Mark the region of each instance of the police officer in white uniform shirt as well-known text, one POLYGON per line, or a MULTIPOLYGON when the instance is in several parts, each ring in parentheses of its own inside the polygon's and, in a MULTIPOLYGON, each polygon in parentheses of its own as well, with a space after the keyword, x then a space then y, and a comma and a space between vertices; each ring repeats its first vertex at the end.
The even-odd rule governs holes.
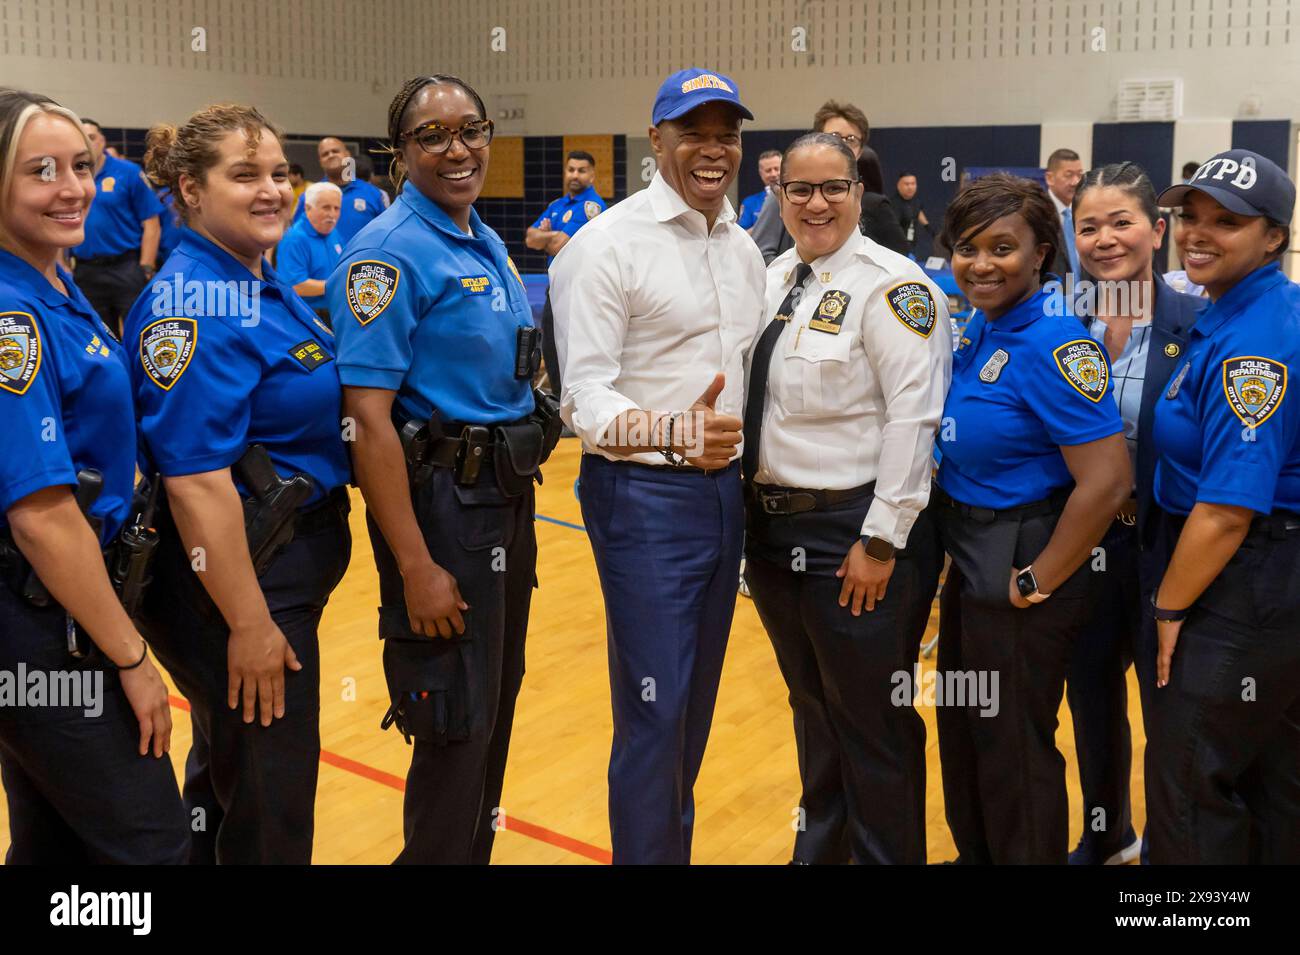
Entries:
POLYGON ((951 374, 951 338, 946 299, 915 263, 858 233, 862 186, 851 150, 834 135, 811 133, 796 139, 783 156, 779 199, 782 219, 796 245, 768 266, 766 324, 752 352, 744 422, 748 585, 790 691, 803 790, 793 858, 795 863, 925 863, 925 727, 912 705, 913 670, 943 563, 935 529, 924 511, 929 497, 933 444, 951 374))
POLYGON ((658 91, 649 136, 660 167, 650 185, 589 223, 561 250, 549 271, 562 383, 562 416, 584 443, 579 492, 606 603, 614 732, 609 775, 611 835, 614 863, 685 863, 689 861, 695 809, 692 792, 704 753, 735 603, 744 516, 739 460, 745 362, 763 317, 763 259, 724 196, 741 163, 740 124, 753 116, 741 103, 732 80, 711 71, 690 68, 669 76, 658 91))

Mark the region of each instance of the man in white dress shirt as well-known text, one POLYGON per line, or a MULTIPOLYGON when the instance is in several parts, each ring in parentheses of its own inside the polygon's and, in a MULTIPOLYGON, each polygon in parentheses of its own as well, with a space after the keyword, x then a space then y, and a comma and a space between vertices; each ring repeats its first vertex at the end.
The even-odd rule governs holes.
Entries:
POLYGON ((609 773, 611 833, 614 863, 688 863, 694 818, 693 788, 704 754, 734 608, 743 536, 744 506, 739 468, 746 360, 763 316, 765 273, 761 255, 739 224, 725 194, 740 167, 740 121, 753 118, 730 79, 712 71, 688 68, 666 78, 656 97, 649 136, 660 168, 650 185, 585 226, 559 253, 549 272, 563 387, 562 416, 584 443, 579 492, 605 599, 614 732, 609 773))

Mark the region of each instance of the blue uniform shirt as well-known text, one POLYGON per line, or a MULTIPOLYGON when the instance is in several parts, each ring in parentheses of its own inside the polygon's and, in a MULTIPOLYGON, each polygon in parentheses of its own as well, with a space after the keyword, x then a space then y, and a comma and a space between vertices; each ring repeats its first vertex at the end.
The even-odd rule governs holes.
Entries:
POLYGON ((954 357, 953 376, 939 431, 938 446, 942 457, 936 481, 954 499, 972 506, 1003 509, 1039 501, 1074 481, 1058 448, 1091 442, 1124 430, 1115 401, 1110 398, 1110 368, 1103 350, 1072 317, 1044 314, 1050 292, 1041 290, 991 323, 982 313, 973 317, 954 357))
MULTIPOLYGON (((552 202, 533 224, 531 228, 540 228, 542 220, 550 219, 551 230, 565 233, 571 237, 584 225, 605 210, 607 206, 593 186, 589 186, 575 196, 564 195, 552 202)), ((548 264, 554 257, 548 255, 548 264)))
MULTIPOLYGON (((282 281, 291 287, 309 279, 328 280, 342 252, 344 241, 338 234, 337 229, 326 235, 318 232, 308 219, 304 218, 289 228, 276 250, 276 271, 282 281)), ((322 295, 300 297, 313 309, 326 308, 326 296, 322 295)))
POLYGON ((86 218, 84 242, 70 250, 71 254, 82 259, 119 255, 140 247, 143 233, 142 223, 163 213, 163 206, 147 181, 141 168, 134 163, 105 154, 103 165, 95 177, 96 194, 86 218))
POLYGON ((757 220, 768 191, 764 189, 747 197, 742 200, 737 224, 743 229, 749 229, 757 220))
MULTIPOLYGON (((343 246, 364 226, 379 216, 389 205, 387 193, 370 183, 359 180, 352 180, 341 186, 342 196, 340 217, 332 234, 343 246)), ((305 191, 299 198, 293 221, 294 226, 305 220, 305 191)))
MULTIPOLYGON (((180 476, 222 469, 235 463, 252 443, 264 444, 280 477, 302 472, 316 483, 310 504, 350 479, 349 461, 341 433, 341 394, 331 332, 264 261, 262 282, 229 254, 200 234, 187 229, 175 251, 136 302, 126 320, 124 340, 132 352, 130 367, 142 440, 142 470, 158 469, 164 476, 180 476)), ((236 481, 242 494, 249 490, 236 481)))
POLYGON ((516 342, 519 327, 535 325, 524 287, 501 239, 470 209, 471 236, 461 232, 442 209, 408 182, 392 207, 353 238, 327 284, 327 299, 338 340, 339 376, 344 385, 397 390, 399 410, 409 418, 428 419, 436 411, 441 420, 474 424, 491 424, 521 419, 534 409, 530 381, 514 378, 516 342))
POLYGON ((1154 437, 1158 458, 1155 475, 1156 497, 1163 508, 1185 516, 1197 502, 1239 506, 1264 514, 1279 511, 1300 512, 1300 405, 1294 397, 1288 400, 1290 371, 1300 367, 1300 287, 1290 281, 1275 263, 1251 272, 1204 312, 1191 331, 1184 362, 1180 362, 1156 405, 1154 437))
POLYGON ((7 526, 6 512, 14 503, 35 492, 51 486, 75 486, 80 469, 96 469, 103 477, 103 489, 89 512, 103 521, 101 544, 107 544, 123 523, 130 509, 135 475, 136 429, 125 354, 64 269, 57 270, 70 295, 64 297, 32 265, 0 249, 0 417, 5 423, 4 453, 0 455, 0 526, 7 526))

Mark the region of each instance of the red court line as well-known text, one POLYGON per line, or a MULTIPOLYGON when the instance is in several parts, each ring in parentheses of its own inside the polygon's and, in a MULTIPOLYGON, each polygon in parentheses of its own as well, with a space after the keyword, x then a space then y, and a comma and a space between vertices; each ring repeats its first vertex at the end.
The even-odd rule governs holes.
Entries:
MULTIPOLYGON (((554 846, 602 864, 612 864, 612 855, 610 851, 506 814, 503 829, 554 846)), ((327 764, 370 780, 400 792, 404 792, 405 787, 403 778, 341 755, 322 749, 320 761, 327 764)), ((192 711, 189 702, 181 697, 169 694, 169 701, 172 706, 185 712, 192 711)))

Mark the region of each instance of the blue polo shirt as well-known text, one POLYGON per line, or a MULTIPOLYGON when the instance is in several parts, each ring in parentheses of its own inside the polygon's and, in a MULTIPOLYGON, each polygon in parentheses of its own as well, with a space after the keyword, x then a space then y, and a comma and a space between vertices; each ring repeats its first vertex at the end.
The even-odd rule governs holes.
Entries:
POLYGON ((517 329, 535 325, 524 287, 501 239, 470 209, 471 235, 463 234, 442 209, 408 182, 392 207, 353 238, 327 284, 327 300, 338 341, 339 373, 342 384, 398 391, 397 406, 407 418, 427 419, 435 413, 444 421, 483 425, 518 420, 534 410, 531 381, 514 378, 517 329))
POLYGON ((1300 402, 1290 394, 1289 372, 1300 367, 1300 287, 1288 280, 1277 263, 1254 270, 1208 308, 1192 328, 1185 356, 1168 382, 1155 409, 1154 438, 1158 460, 1155 473, 1155 495, 1163 508, 1186 516, 1198 502, 1244 507, 1265 515, 1277 510, 1300 514, 1300 402))
POLYGON ((143 233, 142 223, 163 213, 163 206, 147 181, 140 165, 105 154, 103 165, 95 177, 96 194, 86 218, 84 242, 69 251, 78 258, 85 259, 118 255, 140 247, 143 233))
MULTIPOLYGON (((142 443, 141 468, 176 477, 233 466, 251 444, 263 444, 281 478, 302 472, 316 484, 309 505, 350 480, 349 458, 342 439, 341 394, 331 332, 265 261, 261 281, 222 248, 193 230, 186 230, 177 248, 133 306, 125 322, 124 340, 132 354, 130 368, 142 443)), ((236 479, 241 495, 249 491, 236 479)))
POLYGON ((175 198, 169 187, 162 187, 156 194, 165 209, 160 217, 161 225, 161 232, 157 257, 157 261, 160 265, 165 262, 179 242, 181 233, 185 228, 175 208, 175 198))
MULTIPOLYGON (((282 281, 291 287, 310 279, 325 281, 329 278, 343 250, 343 241, 337 234, 337 228, 328 234, 319 233, 305 216, 289 228, 276 250, 276 271, 282 281)), ((300 296, 313 309, 326 308, 325 294, 313 296, 300 296)))
POLYGON ((1124 431, 1115 401, 1110 398, 1110 369, 1104 350, 1089 337, 1076 318, 1045 313, 1050 293, 1042 289, 992 322, 980 312, 972 319, 954 357, 952 382, 946 401, 937 444, 942 456, 936 481, 955 500, 977 507, 1003 509, 1039 501, 1074 482, 1059 447, 1083 444, 1124 431))
MULTIPOLYGON (((370 183, 359 180, 352 180, 341 186, 342 196, 340 217, 332 234, 344 245, 365 225, 379 216, 390 205, 387 193, 370 183)), ((293 221, 294 226, 305 219, 305 192, 299 197, 293 221)))
POLYGON ((746 197, 742 200, 738 218, 738 224, 740 228, 745 229, 752 227, 757 220, 768 191, 764 189, 746 197))
MULTIPOLYGON (((542 221, 549 218, 552 231, 563 232, 571 237, 584 225, 606 209, 606 203, 595 190, 594 186, 589 186, 575 196, 564 195, 553 201, 532 225, 532 228, 540 228, 542 221)), ((548 255, 548 264, 554 257, 548 255)))
POLYGON ((136 458, 136 429, 125 353, 63 268, 57 273, 70 294, 62 295, 31 264, 0 249, 0 417, 5 421, 5 450, 0 456, 0 527, 8 527, 7 512, 18 500, 47 487, 76 485, 79 470, 95 469, 104 477, 102 490, 89 513, 102 521, 102 546, 113 538, 131 510, 136 458))

